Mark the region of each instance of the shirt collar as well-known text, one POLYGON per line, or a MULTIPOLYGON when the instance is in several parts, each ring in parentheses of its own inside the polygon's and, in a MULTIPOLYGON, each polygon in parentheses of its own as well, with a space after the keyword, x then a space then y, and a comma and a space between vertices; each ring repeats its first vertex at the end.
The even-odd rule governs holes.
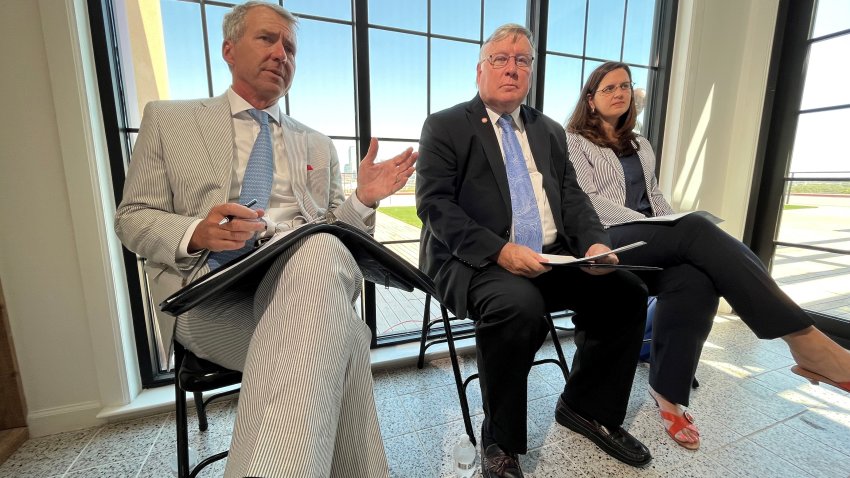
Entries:
MULTIPOLYGON (((510 113, 510 115, 519 132, 524 132, 524 125, 522 121, 520 113, 522 107, 520 106, 510 113)), ((495 125, 501 116, 488 107, 485 106, 486 111, 492 123, 495 125)))
MULTIPOLYGON (((236 116, 238 114, 254 108, 254 107, 238 94, 231 87, 227 90, 226 94, 229 102, 232 116, 236 116)), ((271 119, 280 125, 280 108, 277 102, 263 110, 269 114, 271 119)))

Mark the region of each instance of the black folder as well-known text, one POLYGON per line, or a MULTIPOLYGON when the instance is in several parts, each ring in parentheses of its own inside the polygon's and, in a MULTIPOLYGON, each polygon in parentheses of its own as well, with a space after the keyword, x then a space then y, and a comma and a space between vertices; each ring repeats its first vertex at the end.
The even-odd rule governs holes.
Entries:
POLYGON ((386 287, 394 287, 407 291, 418 289, 428 293, 434 294, 432 281, 418 269, 360 229, 340 221, 332 223, 308 224, 293 230, 277 240, 223 265, 190 283, 159 304, 162 311, 176 316, 193 308, 209 297, 224 290, 236 287, 251 290, 255 289, 273 261, 290 246, 302 238, 315 233, 331 233, 342 241, 351 253, 359 266, 365 279, 386 287))

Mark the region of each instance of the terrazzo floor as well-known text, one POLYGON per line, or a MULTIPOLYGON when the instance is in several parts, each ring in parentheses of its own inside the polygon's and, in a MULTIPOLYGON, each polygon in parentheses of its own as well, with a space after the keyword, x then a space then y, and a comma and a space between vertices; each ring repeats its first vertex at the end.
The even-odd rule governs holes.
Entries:
MULTIPOLYGON (((677 446, 664 434, 655 407, 647 392, 648 369, 642 365, 637 371, 625 427, 648 446, 655 457, 647 468, 637 469, 621 464, 598 450, 590 441, 556 424, 553 409, 564 382, 556 365, 535 366, 529 377, 528 438, 530 453, 520 458, 526 477, 658 477, 689 476, 712 477, 850 477, 850 395, 827 386, 812 386, 789 371, 792 360, 783 341, 759 341, 735 316, 719 316, 705 347, 697 376, 702 386, 692 393, 691 408, 702 433, 702 448, 694 453, 677 446)), ((450 450, 464 429, 448 358, 431 360, 422 371, 412 367, 375 371, 375 394, 392 477, 452 477, 450 450)), ((29 440, 0 467, 0 477, 170 477, 175 438, 173 413, 164 414, 29 440)), ((190 421, 190 444, 202 457, 228 448, 237 401, 229 400, 211 406, 209 431, 198 433, 196 422, 190 421)), ((470 387, 470 403, 475 429, 480 429, 482 415, 480 393, 474 382, 470 387)), ((220 462, 204 470, 200 477, 222 476, 224 464, 220 462)), ((475 368, 474 357, 464 356, 461 364, 467 373, 475 368)), ((555 356, 552 344, 546 342, 539 355, 555 356)), ((568 356, 574 348, 570 336, 561 339, 568 356)))

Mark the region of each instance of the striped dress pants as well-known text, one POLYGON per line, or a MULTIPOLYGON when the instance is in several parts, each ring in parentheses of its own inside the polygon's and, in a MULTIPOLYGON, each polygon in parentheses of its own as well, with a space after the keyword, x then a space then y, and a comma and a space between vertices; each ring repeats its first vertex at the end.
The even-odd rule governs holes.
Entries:
POLYGON ((269 269, 255 291, 228 291, 181 316, 177 321, 176 336, 178 341, 197 355, 231 369, 243 371, 242 386, 225 477, 388 477, 388 469, 375 407, 369 353, 370 330, 356 313, 354 305, 360 291, 362 276, 356 263, 344 245, 332 234, 315 234, 299 241, 278 258, 269 269))

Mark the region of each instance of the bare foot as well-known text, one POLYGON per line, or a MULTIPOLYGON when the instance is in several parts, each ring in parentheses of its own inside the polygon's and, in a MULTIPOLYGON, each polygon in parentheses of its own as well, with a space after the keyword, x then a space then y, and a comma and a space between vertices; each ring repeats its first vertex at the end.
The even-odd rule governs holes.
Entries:
POLYGON ((813 326, 809 326, 804 330, 781 337, 788 343, 792 356, 797 364, 806 369, 828 378, 836 382, 850 382, 850 352, 839 345, 813 326))

